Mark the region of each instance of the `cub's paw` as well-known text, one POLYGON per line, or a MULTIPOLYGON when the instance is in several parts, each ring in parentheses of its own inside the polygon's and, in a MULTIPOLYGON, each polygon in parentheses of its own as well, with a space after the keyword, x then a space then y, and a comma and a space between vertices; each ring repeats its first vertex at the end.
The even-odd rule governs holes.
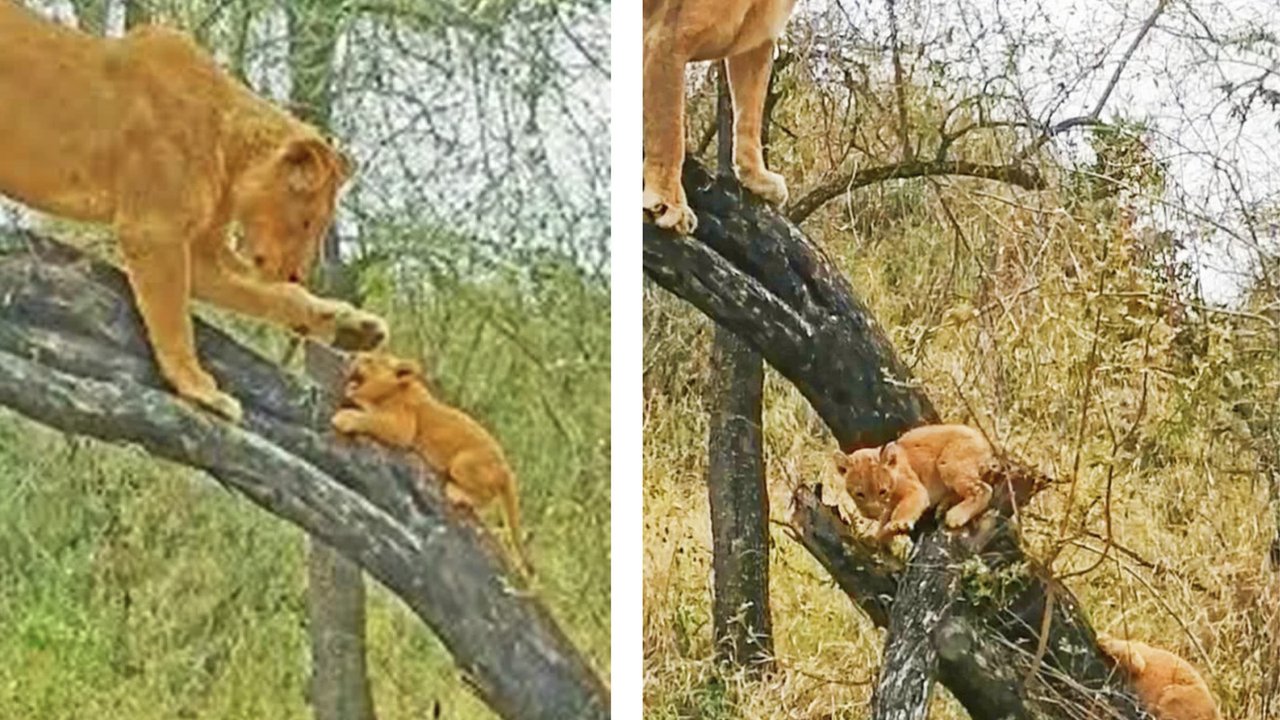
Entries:
POLYGON ((341 349, 355 351, 375 350, 383 345, 389 337, 388 326, 382 318, 351 306, 347 306, 337 314, 334 320, 334 345, 341 349))
POLYGON ((946 526, 951 529, 957 529, 966 525, 977 515, 981 513, 981 510, 976 510, 961 504, 953 507, 947 511, 944 520, 946 526))
POLYGON ((346 435, 351 435, 356 433, 359 423, 359 411, 348 409, 339 409, 331 419, 332 427, 339 433, 346 435))
POLYGON ((647 215, 652 217, 655 224, 659 227, 672 230, 680 235, 691 235, 697 228, 697 219, 691 208, 681 200, 667 200, 657 193, 645 189, 643 199, 644 209, 647 215))
POLYGON ((887 539, 897 535, 909 533, 912 528, 912 524, 904 520, 896 520, 884 524, 876 534, 881 539, 887 539))
POLYGON ((750 171, 739 169, 738 176, 743 186, 772 205, 779 206, 785 204, 789 196, 787 185, 782 175, 768 170, 750 171))

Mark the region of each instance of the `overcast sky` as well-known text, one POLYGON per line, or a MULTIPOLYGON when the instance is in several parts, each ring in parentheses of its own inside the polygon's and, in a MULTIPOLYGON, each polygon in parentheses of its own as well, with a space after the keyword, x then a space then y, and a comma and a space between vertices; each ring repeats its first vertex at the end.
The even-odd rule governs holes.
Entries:
MULTIPOLYGON (((1168 162, 1170 185, 1167 195, 1153 204, 1148 222, 1198 238, 1192 253, 1208 298, 1225 302, 1235 298, 1249 268, 1251 254, 1238 237, 1249 235, 1239 207, 1280 209, 1280 110, 1259 106, 1244 122, 1232 115, 1221 86, 1271 71, 1270 87, 1280 89, 1280 63, 1275 42, 1264 53, 1235 50, 1206 54, 1205 28, 1221 39, 1236 39, 1263 31, 1280 35, 1280 3, 1275 0, 1199 0, 1171 3, 1129 61, 1102 114, 1104 121, 1119 116, 1148 123, 1157 156, 1168 162)), ((948 77, 975 83, 1002 74, 1006 63, 1014 57, 1019 92, 1043 122, 1089 113, 1158 0, 896 0, 903 43, 930 48, 927 58, 949 64, 948 77)), ((887 0, 802 0, 799 11, 821 17, 822 32, 847 34, 874 53, 879 49, 881 65, 887 67, 887 0)), ((1088 152, 1079 133, 1065 137, 1059 146, 1071 156, 1088 152)), ((1275 222, 1253 225, 1273 250, 1278 246, 1275 222)))

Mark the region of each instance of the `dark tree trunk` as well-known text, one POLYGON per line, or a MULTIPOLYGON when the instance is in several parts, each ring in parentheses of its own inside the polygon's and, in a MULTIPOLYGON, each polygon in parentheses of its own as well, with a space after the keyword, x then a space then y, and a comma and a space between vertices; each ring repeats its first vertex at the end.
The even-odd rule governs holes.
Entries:
POLYGON ((73 0, 78 28, 82 31, 95 36, 105 36, 109 17, 110 4, 108 0, 73 0))
MULTIPOLYGON (((365 586, 360 568, 313 536, 308 545, 308 609, 312 656, 312 671, 308 695, 316 720, 373 720, 376 716, 366 666, 365 586)), ((327 131, 331 122, 333 61, 338 35, 336 5, 301 0, 288 5, 292 109, 302 120, 327 131)), ((336 230, 330 229, 322 246, 318 282, 312 284, 323 294, 349 301, 356 299, 335 291, 336 279, 343 271, 336 230)), ((321 349, 308 342, 306 350, 307 374, 323 386, 340 387, 339 373, 325 374, 321 349)))
MULTIPOLYGON (((709 429, 707 478, 713 540, 713 634, 717 658, 755 674, 771 669, 773 650, 768 588, 769 550, 769 511, 762 452, 762 425, 763 362, 758 353, 727 330, 717 326, 713 340, 711 377, 708 386, 709 429)), ((719 72, 718 157, 720 175, 732 175, 732 112, 723 63, 719 72)))
MULTIPOLYGON (((813 490, 803 487, 796 492, 793 528, 799 540, 824 564, 857 605, 889 629, 876 710, 916 718, 928 696, 935 661, 912 650, 928 643, 937 659, 937 676, 975 718, 1076 718, 1081 717, 1146 718, 1097 648, 1092 630, 1069 592, 1023 555, 1010 519, 1015 500, 1026 501, 1038 477, 1006 458, 989 479, 998 487, 997 513, 988 514, 979 526, 956 534, 939 531, 924 521, 915 535, 917 559, 939 559, 896 569, 873 545, 844 541, 849 529, 817 503, 813 490), (1046 613, 1050 620, 1042 654, 1040 632, 1046 613), (890 708, 898 691, 911 699, 890 708), (909 676, 910 682, 900 688, 890 680, 909 676), (888 582, 896 589, 884 595, 888 582)), ((915 384, 878 325, 845 280, 796 227, 725 179, 712 180, 696 162, 687 161, 684 172, 685 189, 700 220, 695 238, 682 238, 645 224, 644 263, 648 276, 745 340, 804 393, 845 450, 882 444, 914 426, 939 421, 928 399, 915 384)))
POLYGON ((361 568, 321 541, 312 537, 308 547, 308 614, 312 661, 312 672, 308 689, 309 699, 317 720, 358 720, 375 717, 366 666, 365 607, 365 590, 361 568))
MULTIPOLYGON (((153 455, 201 469, 265 509, 303 528, 359 565, 405 602, 438 636, 481 699, 499 716, 511 720, 608 719, 608 694, 598 677, 532 593, 523 590, 500 545, 471 515, 454 509, 443 497, 438 480, 412 458, 364 441, 342 441, 327 426, 337 400, 329 388, 289 374, 200 321, 195 333, 201 359, 220 384, 244 403, 245 419, 238 427, 211 417, 175 397, 158 374, 125 278, 119 271, 87 260, 82 253, 26 233, 0 230, 0 404, 60 430, 114 442, 139 444, 153 455)), ((327 359, 337 369, 344 361, 336 353, 327 359)))
POLYGON ((151 14, 149 4, 150 0, 125 0, 125 28, 126 32, 140 25, 143 25, 151 22, 151 14))

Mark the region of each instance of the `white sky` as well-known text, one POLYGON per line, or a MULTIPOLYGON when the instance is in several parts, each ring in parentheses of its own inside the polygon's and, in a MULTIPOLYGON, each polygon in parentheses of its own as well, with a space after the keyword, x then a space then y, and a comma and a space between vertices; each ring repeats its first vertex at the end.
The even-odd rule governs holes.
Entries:
MULTIPOLYGON (((1244 124, 1232 117, 1220 85, 1258 75, 1264 68, 1280 74, 1280 58, 1274 45, 1268 55, 1238 51, 1206 56, 1196 38, 1206 25, 1218 38, 1239 38, 1261 30, 1280 35, 1280 3, 1275 0, 1212 0, 1187 3, 1172 2, 1132 58, 1101 115, 1105 121, 1121 114, 1127 119, 1147 122, 1157 156, 1168 162, 1170 190, 1146 220, 1194 238, 1192 253, 1208 300, 1222 302, 1234 300, 1249 270, 1252 255, 1233 233, 1248 235, 1239 207, 1271 207, 1273 222, 1252 224, 1264 244, 1277 249, 1276 217, 1280 209, 1280 111, 1258 106, 1244 124), (1204 25, 1194 21, 1188 3, 1204 25), (1193 212, 1175 212, 1174 205, 1193 212)), ((1020 93, 1042 120, 1059 120, 1089 113, 1157 0, 897 0, 902 42, 930 47, 929 58, 949 63, 949 77, 969 78, 973 83, 1002 74, 1003 65, 1015 56, 1020 93), (1061 87, 1082 75, 1084 80, 1074 87, 1061 87), (1019 40, 1024 51, 1012 52, 1019 40)), ((887 65, 887 0, 802 0, 801 11, 821 16, 825 31, 847 33, 887 65)), ((1082 145, 1068 137, 1058 145, 1078 158, 1082 145)), ((1280 76, 1272 76, 1270 86, 1280 90, 1280 76)))

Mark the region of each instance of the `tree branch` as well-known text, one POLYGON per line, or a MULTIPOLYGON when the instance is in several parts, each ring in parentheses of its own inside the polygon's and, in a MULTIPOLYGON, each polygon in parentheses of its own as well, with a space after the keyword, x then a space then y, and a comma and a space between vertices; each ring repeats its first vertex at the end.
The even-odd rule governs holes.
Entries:
MULTIPOLYGON (((1023 555, 1012 518, 1034 489, 1036 473, 1005 457, 989 478, 998 489, 995 508, 978 526, 957 534, 937 531, 930 520, 921 523, 915 538, 917 560, 903 569, 864 543, 844 541, 853 533, 817 502, 815 491, 802 487, 795 492, 792 526, 797 538, 823 563, 859 607, 889 630, 877 707, 890 707, 893 677, 913 677, 912 707, 927 700, 935 652, 938 676, 974 717, 1055 718, 1144 718, 1133 696, 1111 676, 1110 664, 1097 649, 1092 630, 1069 592, 1023 555), (1037 658, 1044 615, 1051 617, 1044 656, 1037 658), (921 665, 911 665, 920 655, 921 642, 934 649, 921 665)), ((695 238, 680 238, 646 223, 644 227, 644 271, 655 282, 691 303, 754 347, 811 402, 845 450, 881 444, 913 426, 939 421, 928 399, 915 385, 878 324, 838 272, 792 223, 742 192, 730 179, 711 180, 699 165, 688 161, 684 169, 685 190, 700 222, 695 238)))
POLYGON ((23 232, 0 231, 0 403, 51 427, 108 441, 139 444, 154 455, 201 469, 265 509, 296 524, 356 562, 395 593, 435 632, 482 698, 503 718, 608 718, 608 699, 602 683, 538 601, 514 586, 503 550, 470 514, 449 506, 432 475, 399 453, 389 453, 367 442, 341 442, 327 427, 336 399, 327 389, 289 375, 206 324, 197 323, 197 340, 203 362, 218 381, 245 402, 245 422, 239 427, 217 420, 177 399, 159 379, 123 274, 71 249, 23 232))
POLYGON ((786 216, 794 223, 801 223, 827 202, 851 190, 892 179, 953 175, 979 178, 1011 184, 1029 190, 1041 190, 1048 186, 1034 166, 1015 163, 1000 165, 977 163, 960 160, 913 160, 882 166, 841 173, 827 179, 786 208, 786 216))

